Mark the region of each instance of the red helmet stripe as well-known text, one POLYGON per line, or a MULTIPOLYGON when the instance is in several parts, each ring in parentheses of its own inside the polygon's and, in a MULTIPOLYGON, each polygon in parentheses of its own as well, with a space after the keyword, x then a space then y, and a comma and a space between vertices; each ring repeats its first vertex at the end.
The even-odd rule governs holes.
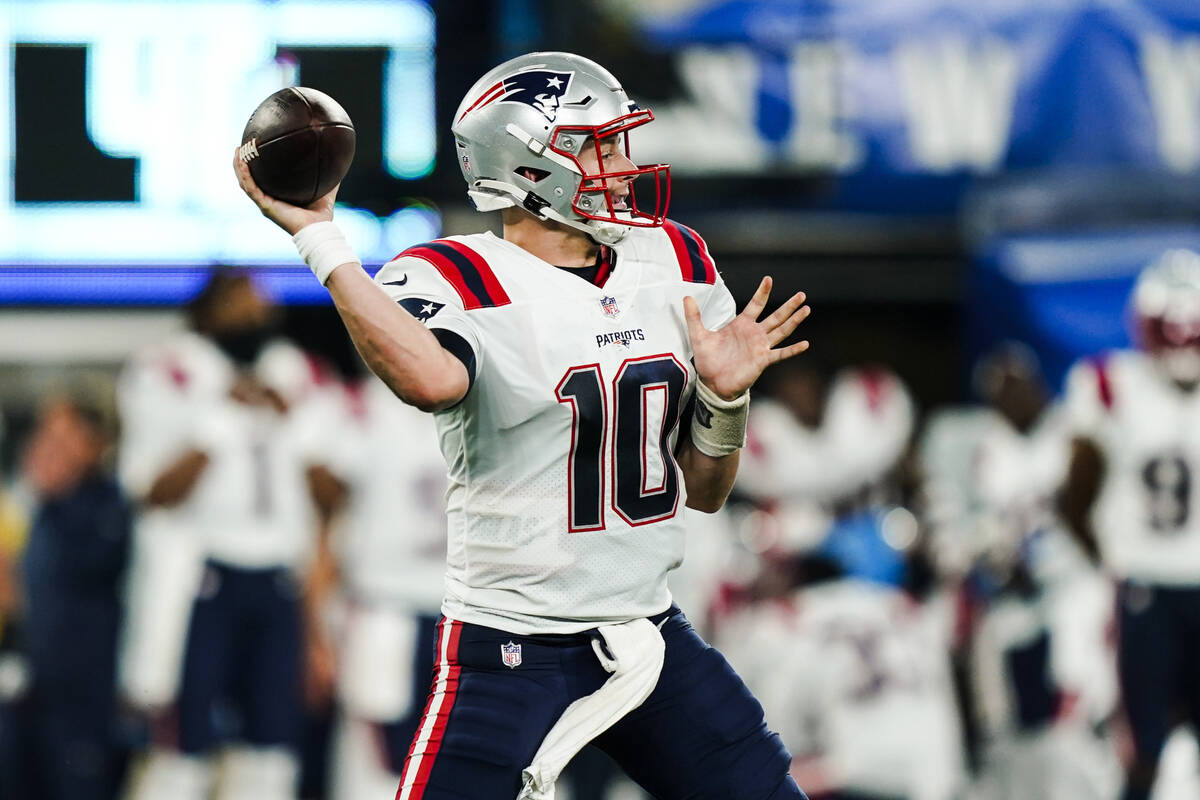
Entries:
POLYGON ((485 92, 469 107, 460 115, 459 120, 463 119, 469 112, 475 109, 486 105, 503 95, 504 82, 500 81, 491 87, 485 92))

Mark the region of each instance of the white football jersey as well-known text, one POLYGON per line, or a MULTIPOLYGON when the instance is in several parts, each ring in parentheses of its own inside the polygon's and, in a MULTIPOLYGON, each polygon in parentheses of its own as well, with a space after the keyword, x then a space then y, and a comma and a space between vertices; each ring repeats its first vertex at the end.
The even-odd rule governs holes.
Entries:
POLYGON ((749 608, 735 620, 735 641, 717 643, 763 705, 768 717, 795 758, 817 760, 831 787, 873 795, 949 800, 961 787, 964 775, 960 727, 954 705, 946 649, 930 632, 919 608, 897 589, 848 578, 821 584, 797 591, 788 602, 765 602, 749 608))
POLYGON ((1015 429, 1002 415, 988 408, 944 410, 930 419, 918 451, 925 484, 923 488, 937 550, 961 554, 951 559, 963 568, 972 559, 988 556, 1010 557, 1031 538, 1052 531, 1063 535, 1053 501, 1065 478, 1070 454, 1070 438, 1063 410, 1051 405, 1026 434, 1015 429))
POLYGON ((234 364, 209 340, 188 332, 138 354, 123 370, 118 393, 122 424, 119 473, 131 496, 143 497, 157 476, 182 454, 193 448, 205 452, 210 460, 188 497, 180 505, 162 512, 193 531, 208 558, 243 567, 295 566, 309 553, 316 529, 305 473, 306 467, 318 457, 310 449, 313 427, 321 424, 303 409, 313 377, 306 358, 294 347, 278 340, 265 348, 253 368, 259 380, 276 390, 291 406, 286 414, 237 402, 228 396, 236 376, 234 364))
POLYGON ((1167 379, 1147 355, 1132 351, 1120 351, 1100 360, 1087 360, 1074 366, 1068 377, 1066 399, 1074 433, 1095 440, 1106 458, 1105 478, 1091 516, 1105 565, 1119 578, 1176 586, 1200 584, 1200 490, 1197 470, 1200 466, 1200 391, 1185 392, 1167 379))
POLYGON ((337 549, 346 585, 353 599, 391 605, 417 612, 436 613, 442 601, 446 548, 445 495, 448 483, 434 418, 402 402, 380 381, 372 377, 343 391, 337 433, 329 465, 349 486, 348 502, 340 521, 337 549))
POLYGON ((747 446, 743 452, 737 483, 738 489, 758 501, 773 504, 774 514, 782 521, 789 548, 800 549, 815 545, 826 533, 832 520, 829 514, 832 505, 878 483, 903 455, 912 430, 914 416, 913 403, 905 387, 895 375, 878 369, 849 369, 837 374, 831 387, 820 426, 814 429, 801 424, 785 405, 767 398, 753 404, 749 416, 747 446))
POLYGON ((393 298, 432 329, 458 335, 474 363, 474 383, 462 403, 435 415, 451 483, 447 497, 448 553, 444 613, 452 618, 520 633, 572 632, 661 612, 672 602, 665 576, 683 557, 685 489, 673 451, 696 378, 681 299, 695 296, 706 327, 716 329, 732 320, 736 308, 701 239, 688 229, 670 222, 662 229, 634 229, 614 248, 616 265, 601 287, 545 262, 520 247, 490 234, 452 237, 412 248, 384 267, 375 278, 393 298))

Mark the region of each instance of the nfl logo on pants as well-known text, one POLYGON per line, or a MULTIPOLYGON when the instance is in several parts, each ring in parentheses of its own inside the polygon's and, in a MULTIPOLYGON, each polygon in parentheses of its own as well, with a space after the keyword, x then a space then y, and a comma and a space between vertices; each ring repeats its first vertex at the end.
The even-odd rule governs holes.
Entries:
POLYGON ((503 664, 510 668, 514 668, 520 665, 522 661, 521 645, 511 642, 500 645, 502 660, 503 664))

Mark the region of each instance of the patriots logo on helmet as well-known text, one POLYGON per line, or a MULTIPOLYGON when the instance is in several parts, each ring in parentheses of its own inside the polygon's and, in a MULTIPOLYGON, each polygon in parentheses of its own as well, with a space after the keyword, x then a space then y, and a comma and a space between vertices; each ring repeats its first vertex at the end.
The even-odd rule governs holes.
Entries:
POLYGON ((542 114, 548 122, 554 122, 563 97, 569 89, 574 73, 539 69, 514 73, 491 87, 462 114, 463 118, 468 113, 497 101, 524 104, 530 106, 542 114))

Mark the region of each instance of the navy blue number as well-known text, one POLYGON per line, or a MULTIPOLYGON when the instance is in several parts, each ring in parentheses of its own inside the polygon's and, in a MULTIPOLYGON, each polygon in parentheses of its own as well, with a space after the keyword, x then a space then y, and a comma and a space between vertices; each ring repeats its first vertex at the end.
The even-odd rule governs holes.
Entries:
POLYGON ((1186 526, 1190 513, 1191 485, 1192 480, 1188 463, 1182 456, 1172 455, 1153 459, 1147 462, 1142 471, 1142 478, 1148 494, 1148 504, 1151 527, 1156 531, 1164 533, 1177 533, 1186 526))
POLYGON ((606 417, 606 401, 598 365, 588 365, 570 369, 556 388, 557 401, 571 403, 573 416, 571 449, 568 470, 568 499, 569 531, 601 530, 604 526, 603 499, 605 437, 607 432, 606 417))
POLYGON ((613 474, 612 507, 629 525, 640 525, 668 518, 676 513, 680 495, 678 474, 669 439, 678 422, 687 374, 685 368, 670 355, 625 361, 613 382, 614 413, 610 414, 599 364, 570 368, 556 388, 557 401, 572 404, 572 440, 568 468, 568 511, 570 532, 604 529, 605 448, 609 424, 613 426, 613 474), (647 456, 655 450, 661 471, 656 484, 648 485, 651 468, 647 456))
POLYGON ((670 356, 656 356, 646 360, 630 361, 623 364, 614 381, 615 410, 614 465, 614 509, 630 525, 644 524, 674 516, 679 498, 678 476, 670 444, 670 436, 678 421, 681 400, 687 376, 683 367, 670 356), (646 460, 653 448, 657 449, 661 467, 660 484, 648 486, 649 466, 646 460), (648 402, 653 395, 658 395, 656 404, 648 402))

